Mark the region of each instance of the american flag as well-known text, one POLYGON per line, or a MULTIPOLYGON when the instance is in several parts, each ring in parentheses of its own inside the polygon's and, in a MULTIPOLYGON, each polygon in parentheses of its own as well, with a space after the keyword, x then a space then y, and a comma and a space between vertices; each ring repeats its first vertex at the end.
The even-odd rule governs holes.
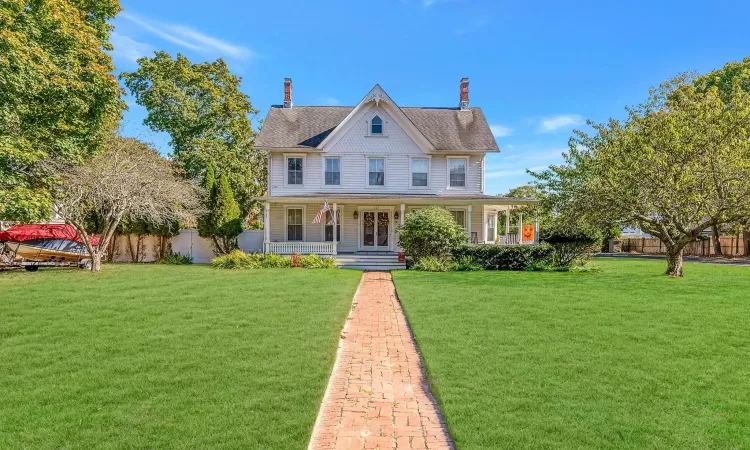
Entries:
POLYGON ((326 212, 330 210, 330 207, 327 201, 328 200, 326 200, 323 206, 312 221, 313 224, 320 224, 323 217, 326 212))

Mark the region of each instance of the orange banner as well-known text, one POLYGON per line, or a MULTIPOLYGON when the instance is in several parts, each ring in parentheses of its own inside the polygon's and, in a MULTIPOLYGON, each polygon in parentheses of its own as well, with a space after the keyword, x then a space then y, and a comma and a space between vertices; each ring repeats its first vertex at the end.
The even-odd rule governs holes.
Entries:
POLYGON ((525 241, 534 241, 535 233, 535 229, 534 225, 524 225, 522 229, 522 240, 525 241))

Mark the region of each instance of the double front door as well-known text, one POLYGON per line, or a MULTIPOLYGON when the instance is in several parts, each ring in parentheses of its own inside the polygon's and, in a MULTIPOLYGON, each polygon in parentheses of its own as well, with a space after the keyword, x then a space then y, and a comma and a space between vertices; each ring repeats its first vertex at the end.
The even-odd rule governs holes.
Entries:
POLYGON ((361 212, 361 250, 368 251, 390 251, 390 211, 382 210, 366 210, 361 212))

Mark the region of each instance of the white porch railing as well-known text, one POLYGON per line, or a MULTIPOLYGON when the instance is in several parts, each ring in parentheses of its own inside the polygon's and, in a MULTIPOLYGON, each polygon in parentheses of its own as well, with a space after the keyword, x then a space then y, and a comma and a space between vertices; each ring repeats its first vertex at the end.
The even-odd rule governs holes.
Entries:
POLYGON ((264 253, 287 254, 291 254, 293 253, 302 254, 337 255, 337 244, 333 242, 302 242, 296 241, 294 242, 264 242, 264 253))

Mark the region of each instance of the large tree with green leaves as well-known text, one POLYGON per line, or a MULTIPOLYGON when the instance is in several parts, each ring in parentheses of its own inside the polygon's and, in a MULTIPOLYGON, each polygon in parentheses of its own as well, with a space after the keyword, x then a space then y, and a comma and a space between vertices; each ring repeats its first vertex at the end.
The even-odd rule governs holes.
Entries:
POLYGON ((246 94, 240 91, 241 78, 231 74, 227 65, 222 59, 211 62, 195 64, 179 53, 175 59, 165 52, 157 52, 153 58, 142 58, 138 60, 140 67, 135 72, 123 73, 121 77, 138 103, 146 108, 148 113, 144 123, 153 130, 169 133, 174 151, 174 159, 188 178, 200 180, 206 176, 207 166, 213 166, 226 176, 243 215, 247 214, 253 203, 253 198, 266 191, 266 155, 253 148, 254 134, 249 117, 257 113, 246 94))
POLYGON ((104 51, 112 49, 109 40, 111 26, 106 22, 120 11, 119 0, 2 0, 0 4, 0 218, 29 222, 49 219, 52 211, 50 189, 52 177, 44 168, 46 162, 79 162, 101 150, 106 135, 116 128, 124 106, 117 81, 110 73, 114 69, 110 56, 104 51))
POLYGON ((663 241, 668 259, 667 274, 682 277, 682 253, 685 246, 699 239, 703 230, 715 224, 731 223, 750 213, 750 126, 750 95, 736 89, 730 102, 724 102, 717 88, 698 89, 687 74, 668 81, 652 91, 647 103, 629 109, 626 121, 611 120, 605 124, 591 124, 597 133, 591 135, 580 131, 571 139, 565 164, 537 174, 537 186, 553 201, 558 212, 573 221, 582 219, 591 224, 619 223, 624 225, 634 224, 663 241))
MULTIPOLYGON (((704 75, 697 77, 694 82, 698 91, 705 92, 712 88, 716 88, 720 97, 724 103, 731 103, 734 99, 736 92, 750 93, 750 57, 745 57, 742 61, 738 62, 737 61, 728 63, 720 69, 716 70, 704 75)), ((750 255, 750 215, 737 221, 733 226, 738 231, 742 232, 744 243, 744 255, 750 255)))

